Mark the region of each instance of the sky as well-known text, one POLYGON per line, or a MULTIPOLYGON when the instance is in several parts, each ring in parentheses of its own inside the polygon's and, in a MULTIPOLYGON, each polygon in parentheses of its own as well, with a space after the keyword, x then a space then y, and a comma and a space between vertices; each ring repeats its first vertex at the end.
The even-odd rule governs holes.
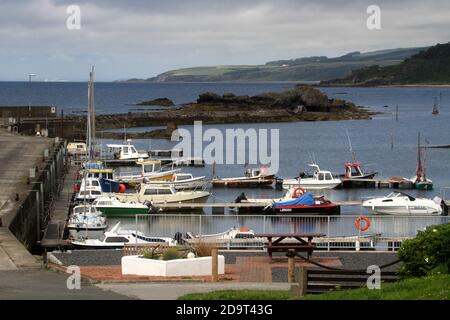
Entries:
POLYGON ((35 81, 56 80, 85 81, 88 77, 90 65, 96 65, 96 81, 110 81, 132 78, 148 78, 168 70, 186 67, 215 65, 260 64, 273 60, 288 59, 316 55, 337 56, 353 51, 368 51, 392 48, 426 46, 450 41, 450 1, 446 0, 382 0, 202 0, 41 0, 0 0, 0 81, 26 81, 30 73, 36 74, 35 81), (368 30, 366 23, 369 15, 366 11, 369 5, 379 5, 381 16, 381 30, 368 30), (77 5, 80 9, 80 29, 67 29, 66 22, 72 15, 66 12, 69 5, 77 5))

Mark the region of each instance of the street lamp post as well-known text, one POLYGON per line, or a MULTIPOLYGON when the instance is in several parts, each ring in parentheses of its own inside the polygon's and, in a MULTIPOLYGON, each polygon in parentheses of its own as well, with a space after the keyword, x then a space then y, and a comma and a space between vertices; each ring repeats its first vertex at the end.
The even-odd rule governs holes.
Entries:
POLYGON ((32 96, 31 91, 31 81, 32 77, 34 77, 37 75, 35 74, 28 74, 29 80, 29 102, 28 107, 29 105, 29 115, 31 118, 31 94, 32 96))

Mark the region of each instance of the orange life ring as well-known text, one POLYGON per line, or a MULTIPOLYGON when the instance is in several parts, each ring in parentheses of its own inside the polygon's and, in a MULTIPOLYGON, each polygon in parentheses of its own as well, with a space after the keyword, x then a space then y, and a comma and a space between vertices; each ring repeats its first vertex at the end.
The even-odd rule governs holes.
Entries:
POLYGON ((366 216, 360 216, 356 218, 355 223, 355 227, 361 231, 365 231, 368 230, 371 224, 370 219, 366 216), (362 219, 365 223, 364 226, 361 225, 361 221, 362 219))
POLYGON ((295 188, 293 192, 293 194, 294 198, 298 198, 303 195, 305 194, 305 190, 302 188, 295 188), (300 195, 298 194, 299 190, 301 194, 300 195))

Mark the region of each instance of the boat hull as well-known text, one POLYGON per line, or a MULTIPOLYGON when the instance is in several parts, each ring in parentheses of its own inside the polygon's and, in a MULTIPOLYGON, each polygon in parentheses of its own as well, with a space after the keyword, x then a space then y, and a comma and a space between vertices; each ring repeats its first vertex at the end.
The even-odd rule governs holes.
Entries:
POLYGON ((314 215, 340 215, 340 206, 335 204, 328 204, 309 206, 304 205, 284 206, 280 206, 274 207, 269 204, 255 203, 255 206, 243 207, 239 207, 238 210, 239 213, 272 214, 291 214, 314 215))
POLYGON ((282 188, 285 189, 289 189, 299 187, 305 189, 312 190, 329 189, 333 189, 337 187, 341 184, 341 181, 337 182, 329 182, 319 183, 321 182, 309 183, 310 182, 300 180, 300 182, 299 183, 297 179, 296 181, 287 181, 282 183, 282 188))
POLYGON ((106 216, 131 216, 139 214, 148 214, 149 209, 147 208, 134 208, 114 207, 103 207, 99 206, 95 208, 106 216))
POLYGON ((242 188, 265 187, 272 187, 275 181, 275 175, 270 175, 270 176, 250 178, 240 179, 241 178, 231 179, 212 179, 212 183, 214 187, 220 187, 237 188, 242 187, 242 188))

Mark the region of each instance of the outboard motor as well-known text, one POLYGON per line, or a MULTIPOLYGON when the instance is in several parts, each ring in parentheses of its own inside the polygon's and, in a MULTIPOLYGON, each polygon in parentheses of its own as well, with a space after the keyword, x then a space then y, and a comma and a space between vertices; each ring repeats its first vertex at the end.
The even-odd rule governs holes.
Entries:
POLYGON ((174 236, 175 241, 176 239, 177 244, 181 244, 180 245, 184 242, 182 233, 180 232, 176 232, 174 236))
POLYGON ((235 199, 235 203, 241 203, 242 201, 243 200, 247 200, 247 198, 244 192, 243 192, 235 199))

